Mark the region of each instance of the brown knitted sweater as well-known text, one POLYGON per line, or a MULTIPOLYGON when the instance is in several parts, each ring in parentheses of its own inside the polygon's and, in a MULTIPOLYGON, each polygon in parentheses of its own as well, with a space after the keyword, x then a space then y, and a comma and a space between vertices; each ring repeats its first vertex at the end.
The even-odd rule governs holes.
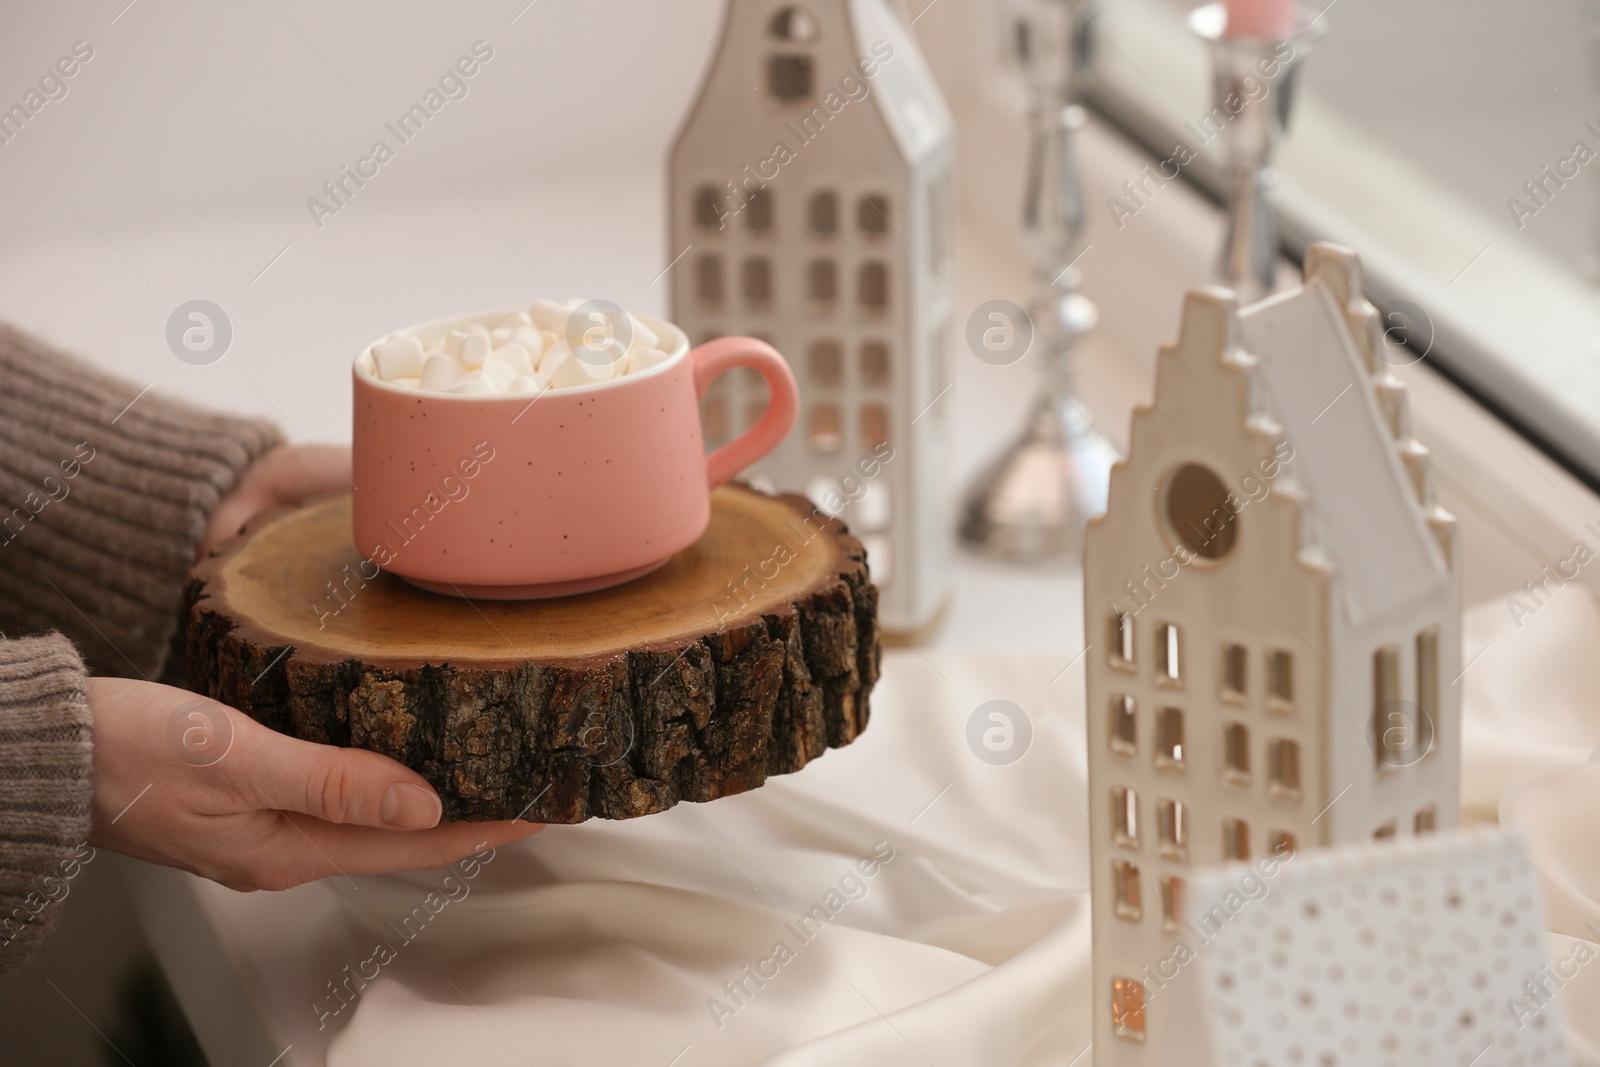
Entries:
POLYGON ((246 467, 281 439, 269 424, 212 414, 106 375, 10 327, 0 325, 0 973, 15 968, 46 936, 88 850, 92 720, 87 700, 86 672, 158 680, 171 669, 182 581, 212 510, 246 467))

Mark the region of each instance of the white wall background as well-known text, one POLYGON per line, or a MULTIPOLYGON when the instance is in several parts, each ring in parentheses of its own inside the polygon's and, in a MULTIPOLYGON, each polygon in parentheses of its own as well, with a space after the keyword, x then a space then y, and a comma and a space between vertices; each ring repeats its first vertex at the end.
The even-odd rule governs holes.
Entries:
POLYGON ((227 5, 182 0, 108 0, 90 5, 13 5, 0 38, 0 107, 19 100, 76 40, 92 44, 94 56, 0 153, 0 315, 145 384, 227 408, 277 416, 312 438, 348 437, 348 364, 358 347, 392 328, 442 314, 525 303, 536 295, 593 295, 663 311, 666 285, 651 282, 667 263, 660 212, 665 149, 706 68, 722 7, 714 0, 501 0, 450 4, 252 0, 227 5), (234 323, 233 348, 214 366, 188 367, 166 349, 166 322, 174 307, 196 297, 217 302, 234 323), (480 38, 495 55, 412 141, 402 146, 383 127, 416 102, 480 38), (383 136, 397 153, 338 214, 316 227, 305 201, 383 136))
POLYGON ((47 176, 112 237, 146 226, 192 225, 220 215, 259 214, 281 224, 286 241, 312 232, 303 203, 342 163, 351 162, 476 39, 488 41, 496 55, 470 83, 470 96, 450 104, 361 197, 383 202, 407 193, 434 192, 443 176, 474 185, 581 176, 595 158, 652 170, 699 78, 721 13, 716 0, 535 0, 500 0, 316 3, 309 0, 246 0, 230 4, 183 0, 98 0, 91 4, 10 4, 0 42, 0 103, 10 105, 77 39, 93 44, 95 56, 71 82, 67 98, 48 104, 13 142, 0 147, 0 190, 5 196, 4 233, 9 241, 51 240, 80 222, 43 181, 47 176))

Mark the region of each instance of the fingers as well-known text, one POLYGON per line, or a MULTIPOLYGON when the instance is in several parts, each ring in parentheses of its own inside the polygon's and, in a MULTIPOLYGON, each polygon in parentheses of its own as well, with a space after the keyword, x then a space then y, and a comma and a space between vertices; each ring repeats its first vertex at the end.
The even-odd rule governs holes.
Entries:
POLYGON ((289 738, 240 716, 231 757, 219 766, 241 811, 270 808, 303 814, 323 821, 389 830, 424 830, 438 825, 443 810, 438 796, 424 778, 390 758, 365 750, 337 748, 289 738))
POLYGON ((216 546, 234 536, 261 507, 252 498, 232 493, 220 503, 208 521, 206 529, 196 549, 196 561, 204 560, 216 546))
POLYGON ((197 550, 196 560, 204 559, 216 545, 231 537, 259 512, 272 507, 298 504, 317 497, 348 491, 352 486, 350 447, 337 445, 278 446, 259 459, 241 475, 236 485, 219 503, 212 515, 197 550))
POLYGON ((281 504, 295 504, 320 496, 349 491, 352 487, 351 472, 351 451, 348 446, 321 444, 281 448, 268 455, 263 473, 269 492, 274 501, 281 504))
POLYGON ((355 826, 339 826, 298 815, 280 814, 263 850, 264 856, 258 869, 231 873, 217 879, 236 889, 282 890, 318 878, 439 869, 478 852, 501 847, 544 829, 542 825, 520 822, 448 823, 432 829, 402 834, 355 826))

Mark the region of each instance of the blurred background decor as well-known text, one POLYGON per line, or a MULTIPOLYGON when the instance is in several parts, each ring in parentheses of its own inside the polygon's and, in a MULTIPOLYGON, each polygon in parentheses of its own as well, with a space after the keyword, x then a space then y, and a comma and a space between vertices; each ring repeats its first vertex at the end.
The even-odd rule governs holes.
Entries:
MULTIPOLYGON (((900 5, 889 0, 809 0, 802 4, 731 0, 702 87, 671 149, 669 207, 672 316, 696 344, 723 335, 752 335, 773 344, 793 365, 802 393, 799 427, 781 447, 747 472, 754 483, 806 495, 862 537, 890 633, 921 630, 947 599, 949 405, 942 402, 951 385, 953 150, 951 119, 900 5)), ((755 375, 728 375, 714 383, 702 404, 702 420, 713 446, 740 434, 765 408, 765 387, 755 375)))
POLYGON ((1022 224, 1028 240, 1032 285, 1027 311, 1002 300, 980 308, 969 322, 967 343, 977 357, 1006 366, 1032 356, 1043 379, 1021 432, 974 480, 962 503, 959 531, 962 542, 978 552, 1022 563, 1059 562, 1078 553, 1086 520, 1104 510, 1110 467, 1117 454, 1093 424, 1076 393, 1075 370, 1079 347, 1099 319, 1094 304, 1079 291, 1082 275, 1078 262, 1089 251, 1081 239, 1085 228, 1084 202, 1074 140, 1087 119, 1078 101, 1087 79, 1095 4, 1081 5, 1070 0, 1012 0, 1007 9, 1010 55, 1024 75, 1029 94, 1029 145, 1023 195, 1022 224))

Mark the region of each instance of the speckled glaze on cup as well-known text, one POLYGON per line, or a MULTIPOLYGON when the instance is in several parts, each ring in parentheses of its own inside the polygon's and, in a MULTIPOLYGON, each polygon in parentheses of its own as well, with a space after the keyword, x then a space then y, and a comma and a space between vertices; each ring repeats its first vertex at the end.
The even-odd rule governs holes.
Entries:
MULTIPOLYGON (((690 350, 682 330, 661 320, 642 319, 670 345, 668 360, 641 373, 594 385, 548 391, 536 397, 425 394, 384 383, 374 374, 369 347, 354 363, 354 535, 359 552, 379 566, 424 589, 448 595, 502 599, 544 598, 602 589, 649 573, 699 537, 709 522, 709 492, 773 449, 793 429, 798 405, 796 382, 784 359, 766 343, 750 338, 722 338, 690 350), (768 382, 770 401, 764 414, 745 434, 705 454, 698 405, 712 379, 736 367, 751 367, 768 382)), ((443 319, 410 329, 425 342, 471 323, 499 321, 514 310, 443 319)))

